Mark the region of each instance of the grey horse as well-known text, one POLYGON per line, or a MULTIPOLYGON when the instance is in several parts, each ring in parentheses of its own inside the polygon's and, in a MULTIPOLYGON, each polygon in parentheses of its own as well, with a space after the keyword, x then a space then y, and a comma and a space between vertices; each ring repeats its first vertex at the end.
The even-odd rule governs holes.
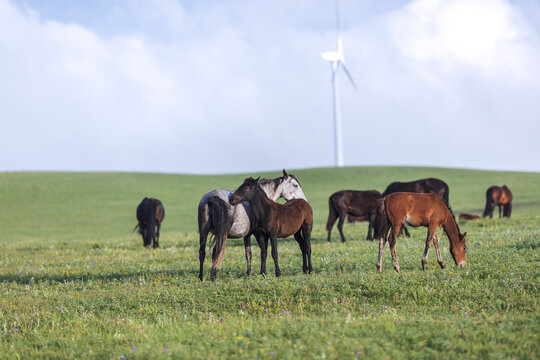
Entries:
MULTIPOLYGON (((233 192, 225 189, 217 189, 203 195, 198 205, 198 220, 200 239, 199 257, 200 265, 199 279, 203 281, 203 266, 206 255, 206 245, 209 232, 215 235, 210 247, 212 258, 211 280, 216 281, 216 269, 222 264, 228 238, 243 238, 247 263, 247 274, 251 274, 251 236, 254 232, 254 218, 248 201, 237 205, 229 205, 229 198, 233 192)), ((287 201, 293 199, 306 199, 297 178, 283 170, 283 176, 273 179, 262 179, 260 185, 269 198, 275 201, 282 197, 287 201)))

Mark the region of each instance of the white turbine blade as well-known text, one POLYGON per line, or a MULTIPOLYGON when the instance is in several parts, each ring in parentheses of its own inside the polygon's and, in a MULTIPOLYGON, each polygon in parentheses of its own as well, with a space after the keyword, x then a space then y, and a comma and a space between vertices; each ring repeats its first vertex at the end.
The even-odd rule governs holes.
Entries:
POLYGON ((357 88, 355 83, 351 75, 348 70, 348 69, 343 61, 340 61, 340 62, 345 73, 349 79, 355 91, 357 91, 357 88))

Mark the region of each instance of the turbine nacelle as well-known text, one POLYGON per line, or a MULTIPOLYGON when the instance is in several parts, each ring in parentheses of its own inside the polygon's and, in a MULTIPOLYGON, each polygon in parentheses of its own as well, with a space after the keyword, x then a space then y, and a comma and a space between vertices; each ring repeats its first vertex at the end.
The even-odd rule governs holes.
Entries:
POLYGON ((339 52, 322 52, 321 55, 322 59, 329 62, 343 62, 344 60, 344 58, 343 53, 339 52))

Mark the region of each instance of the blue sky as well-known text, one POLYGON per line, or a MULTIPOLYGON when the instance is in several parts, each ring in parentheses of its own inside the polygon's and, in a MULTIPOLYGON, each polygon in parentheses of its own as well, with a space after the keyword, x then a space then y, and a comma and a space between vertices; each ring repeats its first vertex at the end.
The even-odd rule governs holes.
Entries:
MULTIPOLYGON (((329 166, 334 165, 330 65, 320 59, 320 52, 335 50, 335 25, 334 2, 330 0, 267 1, 213 0, 189 1, 167 0, 99 0, 88 2, 69 0, 0 0, 0 103, 3 140, 0 144, 0 171, 27 170, 98 170, 188 173, 226 173, 329 166)), ((540 171, 540 3, 532 0, 458 0, 370 1, 340 0, 345 58, 359 89, 356 93, 341 75, 340 83, 345 165, 410 165, 509 170, 540 171)))

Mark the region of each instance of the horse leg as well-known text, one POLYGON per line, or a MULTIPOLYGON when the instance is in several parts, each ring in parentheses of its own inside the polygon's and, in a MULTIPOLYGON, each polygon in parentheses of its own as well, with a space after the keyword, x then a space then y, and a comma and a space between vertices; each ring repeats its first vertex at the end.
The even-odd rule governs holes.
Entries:
POLYGON ((280 277, 281 274, 278 262, 277 240, 277 233, 276 235, 275 233, 270 235, 270 237, 272 248, 271 253, 274 261, 275 267, 275 271, 276 277, 280 277))
POLYGON ((383 250, 385 246, 387 240, 386 239, 386 234, 385 234, 379 238, 379 250, 378 261, 376 266, 377 268, 377 270, 380 274, 382 267, 382 262, 383 250))
POLYGON ((433 237, 436 236, 436 228, 434 232, 432 227, 428 227, 428 231, 426 241, 424 253, 422 258, 422 262, 421 262, 423 271, 424 270, 426 270, 427 266, 427 260, 429 251, 431 246, 433 242, 433 237))
POLYGON ((499 218, 503 217, 501 216, 501 212, 502 208, 501 205, 498 205, 499 213, 499 218))
POLYGON ((331 242, 331 233, 334 225, 337 219, 337 218, 334 212, 330 211, 326 226, 326 228, 328 232, 327 238, 327 242, 331 242))
POLYGON ((247 263, 247 273, 245 274, 250 275, 251 273, 251 261, 252 257, 251 246, 251 236, 249 235, 244 237, 245 254, 247 263))
POLYGON ((159 248, 159 242, 160 226, 160 222, 158 221, 156 221, 157 227, 157 232, 156 230, 155 238, 153 240, 153 248, 159 248))
POLYGON ((433 241, 436 251, 437 256, 437 260, 442 270, 443 269, 445 268, 445 264, 442 258, 440 250, 440 243, 438 238, 436 234, 434 235, 433 241))
POLYGON ((255 234, 256 239, 259 245, 261 254, 261 267, 260 274, 262 274, 266 275, 267 271, 266 270, 267 246, 268 248, 268 237, 262 234, 255 234))
POLYGON ((399 222, 397 226, 393 226, 391 235, 389 240, 389 244, 391 252, 393 263, 394 268, 399 274, 400 270, 400 267, 398 262, 397 255, 395 248, 395 247, 397 240, 397 235, 399 231, 400 225, 401 227, 402 222, 399 222))
POLYGON ((404 223, 402 226, 402 230, 405 232, 405 236, 408 238, 410 238, 411 235, 410 234, 408 231, 407 227, 404 223))
POLYGON ((346 239, 343 232, 343 225, 347 214, 346 212, 342 212, 339 214, 339 218, 337 226, 341 237, 342 242, 345 242, 346 240, 346 239))
POLYGON ((304 240, 301 235, 301 229, 299 229, 294 235, 294 236, 300 247, 302 253, 303 267, 303 272, 304 274, 307 273, 307 256, 305 247, 304 240))
POLYGON ((206 246, 207 238, 209 231, 209 225, 208 227, 206 223, 200 231, 200 245, 199 252, 200 270, 199 277, 202 282, 203 278, 203 266, 206 254, 205 249, 206 251, 206 246))
POLYGON ((305 222, 304 222, 302 226, 302 230, 304 242, 304 247, 306 252, 306 256, 308 261, 308 266, 307 271, 311 274, 313 270, 312 266, 311 257, 311 230, 310 225, 305 222))
POLYGON ((375 211, 373 214, 368 214, 368 232, 366 240, 373 240, 373 236, 372 236, 374 224, 376 213, 375 215, 375 211))

